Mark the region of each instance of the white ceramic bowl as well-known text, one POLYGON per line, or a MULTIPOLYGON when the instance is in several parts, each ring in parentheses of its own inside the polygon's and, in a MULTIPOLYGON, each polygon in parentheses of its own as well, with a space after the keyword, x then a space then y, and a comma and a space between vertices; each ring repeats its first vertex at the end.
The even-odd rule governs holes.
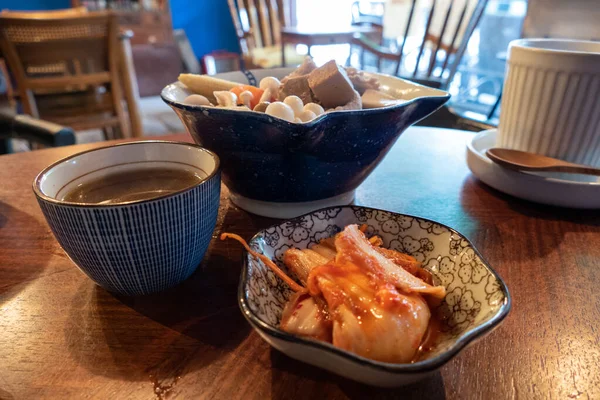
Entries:
POLYGON ((600 42, 546 39, 520 39, 510 43, 497 142, 495 146, 533 152, 577 163, 600 166, 600 42))
POLYGON ((506 285, 465 237, 447 226, 422 218, 364 207, 347 206, 324 209, 280 223, 257 233, 249 243, 252 248, 274 260, 286 271, 281 261, 284 251, 291 247, 306 248, 323 238, 332 236, 348 224, 368 224, 368 233, 382 236, 385 246, 410 254, 423 263, 424 267, 433 274, 435 283, 446 286, 447 294, 441 305, 432 311, 446 321, 443 332, 433 350, 424 359, 412 364, 393 364, 374 361, 340 349, 330 344, 289 334, 278 328, 282 310, 292 292, 285 283, 260 261, 246 253, 239 287, 238 300, 244 316, 265 341, 288 356, 354 380, 372 385, 392 387, 404 385, 424 377, 442 366, 469 344, 488 333, 504 319, 510 310, 511 302, 506 285))

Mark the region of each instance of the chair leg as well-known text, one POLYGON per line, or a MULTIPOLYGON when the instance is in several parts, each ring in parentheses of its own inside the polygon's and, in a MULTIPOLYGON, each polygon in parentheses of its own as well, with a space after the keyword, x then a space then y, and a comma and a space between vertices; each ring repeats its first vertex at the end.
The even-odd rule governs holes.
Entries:
POLYGON ((350 67, 351 66, 351 62, 353 47, 350 43, 349 54, 346 60, 345 65, 346 67, 350 67))
POLYGON ((119 48, 120 54, 120 58, 119 69, 122 81, 124 95, 127 107, 127 114, 129 125, 129 134, 134 137, 143 137, 142 120, 141 112, 139 108, 139 92, 134 68, 130 43, 128 39, 119 40, 120 44, 119 48))
POLYGON ((117 118, 118 122, 118 126, 123 137, 131 137, 130 125, 130 121, 127 113, 124 106, 123 86, 123 82, 122 78, 118 72, 118 65, 116 66, 117 72, 112 74, 112 82, 110 90, 111 94, 114 112, 117 118))
POLYGON ((124 133, 120 124, 115 126, 111 126, 110 128, 111 136, 111 140, 113 140, 125 138, 124 133))
POLYGON ((11 143, 8 141, 11 139, 0 139, 0 155, 6 154, 12 152, 12 150, 11 143))
POLYGON ((365 53, 364 48, 362 48, 360 49, 359 60, 359 69, 364 69, 365 65, 365 53))
POLYGON ((107 126, 106 126, 102 128, 104 139, 105 141, 112 140, 114 139, 113 135, 114 131, 113 132, 113 127, 107 126))
POLYGON ((488 121, 492 119, 495 113, 501 102, 502 96, 502 90, 499 94, 497 99, 495 103, 492 107, 490 111, 487 116, 487 119, 488 121))

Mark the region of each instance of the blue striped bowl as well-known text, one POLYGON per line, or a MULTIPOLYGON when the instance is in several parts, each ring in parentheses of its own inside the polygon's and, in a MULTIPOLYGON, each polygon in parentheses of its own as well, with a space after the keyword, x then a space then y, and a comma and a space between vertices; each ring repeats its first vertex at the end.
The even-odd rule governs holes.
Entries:
POLYGON ((74 263, 97 284, 110 291, 128 295, 146 294, 159 291, 180 283, 191 275, 200 263, 211 239, 216 222, 220 196, 220 170, 218 156, 199 146, 185 143, 156 141, 145 141, 115 145, 80 153, 61 160, 42 171, 34 180, 33 189, 45 217, 59 243, 74 263), (63 201, 64 196, 73 188, 87 181, 128 169, 150 168, 165 167, 192 170, 203 175, 207 178, 188 189, 147 200, 110 204, 86 204, 63 201))

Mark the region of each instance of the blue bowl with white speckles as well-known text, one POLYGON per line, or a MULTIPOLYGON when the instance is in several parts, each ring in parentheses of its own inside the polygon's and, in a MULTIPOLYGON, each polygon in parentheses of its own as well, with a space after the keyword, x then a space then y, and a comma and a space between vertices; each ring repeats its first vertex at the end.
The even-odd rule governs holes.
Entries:
MULTIPOLYGON (((165 87, 160 96, 177 113, 196 143, 216 153, 222 159, 222 179, 229 189, 232 202, 249 212, 270 217, 291 218, 323 207, 348 204, 354 199, 354 191, 367 177, 384 157, 401 134, 407 128, 435 111, 447 102, 450 94, 384 74, 364 73, 380 80, 381 90, 398 98, 407 99, 404 103, 388 107, 350 111, 337 111, 325 113, 311 122, 300 124, 288 122, 262 113, 183 104, 182 102, 191 92, 186 86, 178 82, 165 87)), ((245 84, 257 82, 268 75, 282 78, 292 72, 292 67, 217 74, 216 77, 245 84)))

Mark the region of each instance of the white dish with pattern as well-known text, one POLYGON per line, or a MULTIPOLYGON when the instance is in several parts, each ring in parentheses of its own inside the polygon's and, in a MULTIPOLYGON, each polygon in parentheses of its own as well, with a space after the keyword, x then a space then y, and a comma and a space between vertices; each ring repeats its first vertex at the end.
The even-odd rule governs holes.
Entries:
POLYGON ((256 234, 249 243, 252 248, 274 260, 287 272, 281 261, 284 251, 291 247, 306 248, 322 239, 333 235, 349 224, 368 224, 368 235, 377 234, 383 238, 384 246, 410 254, 422 262, 424 267, 433 274, 435 283, 446 286, 447 294, 441 305, 432 311, 444 321, 443 330, 432 352, 426 353, 423 359, 411 364, 394 364, 374 361, 340 349, 327 343, 289 334, 278 328, 282 310, 293 291, 260 261, 246 253, 239 287, 238 300, 243 314, 262 338, 274 347, 291 357, 354 380, 372 385, 390 387, 403 385, 417 380, 438 369, 472 342, 488 333, 505 318, 511 307, 510 295, 504 283, 466 238, 451 228, 423 218, 357 206, 345 206, 324 209, 277 224, 256 234))

